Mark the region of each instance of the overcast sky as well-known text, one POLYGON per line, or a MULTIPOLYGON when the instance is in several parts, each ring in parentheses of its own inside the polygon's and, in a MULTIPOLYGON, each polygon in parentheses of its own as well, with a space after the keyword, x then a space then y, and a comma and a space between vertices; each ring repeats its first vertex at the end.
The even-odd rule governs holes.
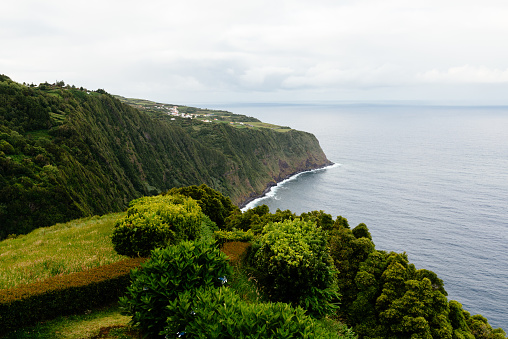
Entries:
POLYGON ((4 2, 0 14, 0 72, 21 83, 53 82, 57 80, 91 89, 103 88, 110 93, 177 104, 246 102, 341 101, 414 100, 508 104, 508 1, 504 0, 311 0, 252 0, 119 1, 17 0, 4 2))

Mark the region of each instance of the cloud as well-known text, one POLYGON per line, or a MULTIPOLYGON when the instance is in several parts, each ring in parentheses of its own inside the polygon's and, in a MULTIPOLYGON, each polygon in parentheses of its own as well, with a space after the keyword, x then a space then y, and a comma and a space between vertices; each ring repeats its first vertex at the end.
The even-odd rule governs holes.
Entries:
POLYGON ((324 87, 331 88, 338 87, 342 88, 346 87, 351 88, 368 88, 382 86, 388 86, 401 85, 407 81, 401 71, 396 65, 384 64, 377 66, 349 67, 344 67, 330 63, 323 63, 311 67, 301 74, 288 77, 283 83, 284 88, 317 88, 324 87))
MULTIPOLYGON (((247 98, 251 101, 277 100, 277 95, 300 98, 310 98, 316 93, 333 95, 339 90, 357 97, 382 96, 405 99, 409 87, 422 85, 421 90, 440 84, 446 85, 452 96, 453 84, 484 84, 505 85, 508 67, 508 46, 504 42, 508 33, 508 2, 499 0, 446 0, 385 1, 365 0, 318 0, 311 2, 304 0, 248 0, 240 2, 231 0, 206 1, 202 0, 174 1, 153 0, 142 2, 134 0, 73 2, 58 0, 39 1, 23 0, 6 3, 0 14, 0 39, 2 46, 0 57, 0 71, 21 82, 36 83, 59 80, 92 89, 103 88, 115 94, 137 96, 136 91, 148 98, 177 97, 181 103, 197 96, 216 98, 223 101, 247 98)), ((486 93, 476 90, 478 98, 486 93)))
POLYGON ((436 69, 417 74, 416 78, 420 81, 428 83, 440 83, 475 84, 485 84, 508 83, 508 68, 504 69, 494 69, 483 66, 477 66, 463 65, 465 66, 452 67, 444 71, 440 71, 436 69))

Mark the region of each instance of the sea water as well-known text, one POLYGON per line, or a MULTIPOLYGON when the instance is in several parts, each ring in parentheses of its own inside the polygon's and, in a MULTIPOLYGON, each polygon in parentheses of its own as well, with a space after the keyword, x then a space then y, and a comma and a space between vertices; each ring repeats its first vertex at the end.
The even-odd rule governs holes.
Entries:
POLYGON ((303 173, 277 186, 265 197, 250 203, 250 207, 262 204, 268 205, 271 211, 289 209, 298 214, 313 210, 323 210, 335 217, 339 215, 347 218, 351 227, 363 222, 368 226, 377 249, 407 253, 410 261, 420 268, 432 270, 443 280, 449 299, 457 300, 472 314, 483 314, 494 328, 508 328, 508 107, 466 107, 409 105, 321 104, 317 105, 238 105, 220 106, 235 113, 256 117, 263 121, 290 127, 312 133, 317 137, 326 155, 335 165, 325 169, 303 173))

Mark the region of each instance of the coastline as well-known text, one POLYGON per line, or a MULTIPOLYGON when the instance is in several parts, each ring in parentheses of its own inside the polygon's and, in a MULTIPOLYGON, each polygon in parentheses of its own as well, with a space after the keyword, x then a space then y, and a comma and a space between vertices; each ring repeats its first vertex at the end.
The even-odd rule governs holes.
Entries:
POLYGON ((312 169, 297 171, 284 177, 278 181, 275 181, 268 183, 263 191, 260 195, 253 196, 249 198, 243 202, 238 206, 242 212, 243 212, 253 207, 248 206, 261 199, 265 198, 272 190, 272 188, 276 187, 288 181, 292 180, 296 178, 303 173, 312 172, 323 170, 340 165, 329 161, 327 163, 321 166, 312 169))

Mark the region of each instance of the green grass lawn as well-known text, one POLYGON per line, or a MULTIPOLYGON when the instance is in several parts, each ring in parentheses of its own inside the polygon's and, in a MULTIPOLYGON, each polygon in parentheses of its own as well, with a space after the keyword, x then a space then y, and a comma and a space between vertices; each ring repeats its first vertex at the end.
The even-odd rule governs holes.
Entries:
POLYGON ((83 314, 61 317, 29 327, 23 328, 7 334, 3 339, 73 339, 96 338, 125 339, 129 339, 140 338, 139 332, 130 328, 128 324, 130 317, 121 315, 117 305, 112 306, 97 310, 90 311, 83 314))
POLYGON ((114 223, 124 213, 116 213, 100 217, 96 216, 76 220, 66 223, 38 229, 26 235, 19 236, 13 239, 7 239, 0 242, 0 289, 10 288, 22 284, 35 282, 56 275, 82 271, 91 268, 119 261, 126 258, 117 254, 114 250, 110 237, 113 231, 114 223))

